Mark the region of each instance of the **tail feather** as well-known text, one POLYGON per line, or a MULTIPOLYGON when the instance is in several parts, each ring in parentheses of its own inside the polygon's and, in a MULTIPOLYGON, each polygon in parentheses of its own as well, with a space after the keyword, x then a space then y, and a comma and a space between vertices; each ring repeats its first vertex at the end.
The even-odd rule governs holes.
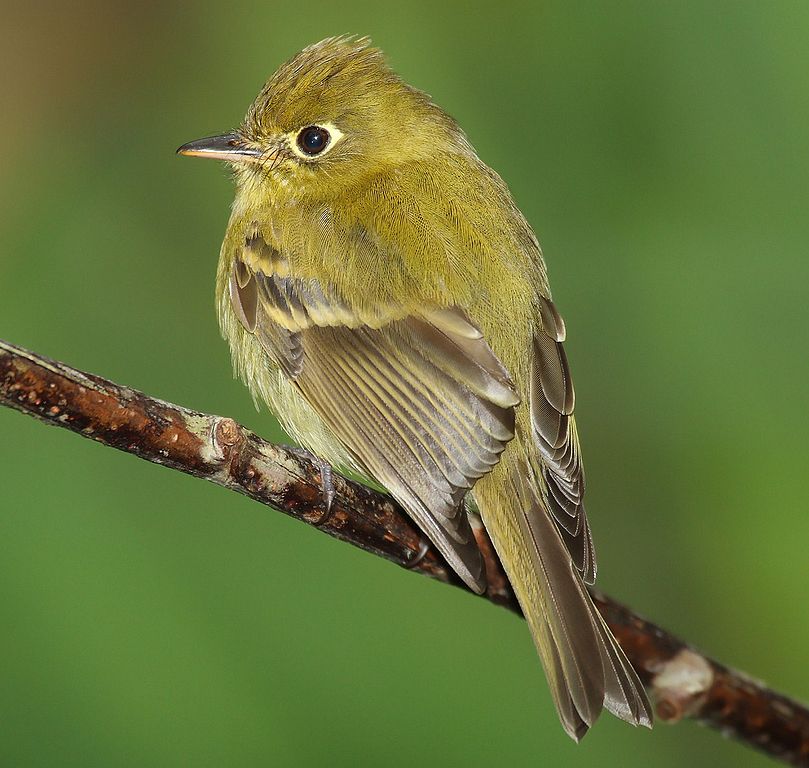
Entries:
POLYGON ((541 656, 552 695, 561 722, 565 730, 576 742, 580 741, 587 732, 590 726, 581 716, 565 683, 564 671, 558 648, 549 637, 550 630, 546 622, 543 647, 547 649, 547 654, 541 656))
POLYGON ((505 461, 494 470, 490 485, 487 477, 476 486, 475 495, 484 523, 507 573, 527 620, 545 670, 562 725, 573 739, 580 740, 604 708, 633 725, 652 726, 651 707, 638 677, 593 603, 537 488, 531 481, 532 473, 526 465, 505 461), (510 488, 510 493, 489 493, 498 488, 510 488), (506 478, 497 477, 498 472, 506 472, 506 478))
POLYGON ((613 714, 633 724, 652 727, 653 718, 650 703, 634 669, 631 665, 598 611, 592 606, 594 616, 603 638, 602 659, 605 669, 610 671, 605 675, 606 686, 604 706, 613 714))

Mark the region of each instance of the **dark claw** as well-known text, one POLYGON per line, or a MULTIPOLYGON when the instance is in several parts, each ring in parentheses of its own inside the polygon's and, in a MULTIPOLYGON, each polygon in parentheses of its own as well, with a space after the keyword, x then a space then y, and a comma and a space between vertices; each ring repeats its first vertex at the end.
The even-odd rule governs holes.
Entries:
POLYGON ((429 542, 421 538, 418 552, 408 562, 403 565, 404 568, 409 569, 415 568, 424 558, 430 548, 430 542, 429 542))

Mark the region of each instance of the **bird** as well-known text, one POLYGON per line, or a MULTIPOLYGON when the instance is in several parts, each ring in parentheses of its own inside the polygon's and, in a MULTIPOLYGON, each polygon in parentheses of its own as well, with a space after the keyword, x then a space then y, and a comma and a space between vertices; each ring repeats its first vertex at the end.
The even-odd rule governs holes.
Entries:
POLYGON ((368 38, 340 35, 306 47, 281 66, 265 84, 236 131, 186 143, 177 153, 225 161, 233 171, 236 191, 216 273, 216 303, 221 332, 229 344, 235 370, 258 401, 265 401, 294 441, 328 466, 352 471, 383 486, 396 499, 469 588, 481 594, 487 586, 482 556, 470 526, 469 513, 479 514, 526 617, 563 729, 578 742, 605 708, 628 723, 652 727, 651 706, 639 678, 589 596, 586 586, 596 579, 596 558, 583 500, 585 481, 574 411, 575 395, 565 348, 566 326, 552 298, 540 243, 499 175, 481 160, 458 123, 423 92, 403 82, 368 38))

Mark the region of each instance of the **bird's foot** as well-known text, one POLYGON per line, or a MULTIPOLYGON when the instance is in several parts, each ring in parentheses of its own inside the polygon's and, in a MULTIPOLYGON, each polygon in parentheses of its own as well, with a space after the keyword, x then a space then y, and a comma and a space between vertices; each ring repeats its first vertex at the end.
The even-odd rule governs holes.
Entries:
POLYGON ((294 447, 289 447, 290 452, 312 462, 317 468, 320 475, 321 493, 321 499, 324 509, 320 517, 310 523, 316 527, 324 525, 332 515, 334 498, 336 493, 333 480, 333 471, 331 465, 325 460, 302 448, 294 447))
POLYGON ((324 511, 320 518, 312 524, 316 526, 321 526, 330 518, 333 510, 333 502, 335 494, 335 489, 333 479, 332 467, 328 462, 319 457, 315 457, 315 463, 318 467, 320 473, 321 483, 321 497, 324 507, 324 511))
POLYGON ((428 540, 422 538, 419 542, 419 548, 415 555, 402 566, 406 569, 414 569, 419 565, 426 555, 429 550, 431 545, 428 540))

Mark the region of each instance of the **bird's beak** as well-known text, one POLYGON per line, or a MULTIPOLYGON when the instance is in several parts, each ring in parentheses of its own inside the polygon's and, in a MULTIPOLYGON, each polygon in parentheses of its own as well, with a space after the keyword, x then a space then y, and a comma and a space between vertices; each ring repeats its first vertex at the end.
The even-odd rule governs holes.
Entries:
POLYGON ((261 152, 257 149, 248 145, 244 138, 236 132, 222 135, 212 136, 187 143, 177 149, 177 154, 222 160, 231 162, 246 161, 257 161, 261 156, 261 152))

